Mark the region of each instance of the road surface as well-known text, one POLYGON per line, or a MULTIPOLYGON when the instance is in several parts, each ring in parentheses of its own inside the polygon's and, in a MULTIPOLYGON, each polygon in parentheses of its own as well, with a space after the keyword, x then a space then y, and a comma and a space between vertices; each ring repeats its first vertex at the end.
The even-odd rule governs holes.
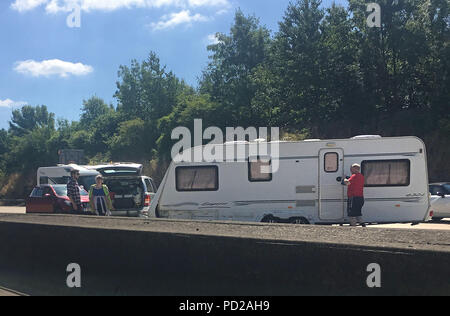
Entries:
MULTIPOLYGON (((422 223, 415 226, 411 226, 411 224, 399 224, 377 225, 372 225, 368 227, 387 228, 410 229, 420 229, 443 230, 450 230, 450 219, 445 219, 438 223, 431 222, 429 223, 422 223)), ((5 207, 1 206, 0 209, 0 214, 25 214, 25 207, 5 207)))

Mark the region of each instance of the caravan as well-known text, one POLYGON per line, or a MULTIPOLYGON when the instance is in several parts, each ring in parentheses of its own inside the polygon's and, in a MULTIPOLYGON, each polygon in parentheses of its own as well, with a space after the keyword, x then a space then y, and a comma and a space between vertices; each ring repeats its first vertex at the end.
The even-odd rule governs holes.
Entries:
MULTIPOLYGON (((379 136, 359 136, 351 139, 329 140, 314 140, 298 142, 267 142, 268 153, 276 152, 275 147, 279 150, 279 155, 260 156, 252 157, 250 147, 252 142, 238 142, 215 145, 215 150, 227 152, 232 149, 236 151, 242 150, 246 153, 245 160, 217 162, 177 162, 179 157, 174 160, 168 170, 151 205, 150 214, 160 218, 207 220, 220 220, 312 224, 343 224, 349 222, 346 211, 347 199, 347 187, 341 184, 343 179, 350 175, 350 165, 357 163, 362 166, 362 172, 365 176, 365 195, 366 203, 363 209, 363 220, 368 223, 421 222, 429 218, 429 202, 426 151, 424 143, 416 137, 403 137, 383 138, 379 136)), ((182 157, 187 157, 200 148, 194 148, 182 153, 182 157)))

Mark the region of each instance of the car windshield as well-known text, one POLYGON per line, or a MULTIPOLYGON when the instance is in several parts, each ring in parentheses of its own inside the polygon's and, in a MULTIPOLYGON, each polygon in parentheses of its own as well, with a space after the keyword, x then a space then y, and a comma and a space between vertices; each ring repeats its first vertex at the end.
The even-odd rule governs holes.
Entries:
POLYGON ((447 194, 450 194, 450 184, 444 184, 443 186, 445 190, 446 195, 447 194))
MULTIPOLYGON (((57 186, 53 186, 53 187, 55 191, 58 196, 67 196, 67 186, 65 185, 59 185, 57 186)), ((88 194, 86 190, 82 189, 80 189, 80 195, 83 196, 88 196, 88 194)))

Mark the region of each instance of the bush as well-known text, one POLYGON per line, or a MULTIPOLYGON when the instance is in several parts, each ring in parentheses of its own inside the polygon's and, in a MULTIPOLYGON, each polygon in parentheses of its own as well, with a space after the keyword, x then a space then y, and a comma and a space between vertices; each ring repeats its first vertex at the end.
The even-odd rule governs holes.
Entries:
MULTIPOLYGON (((5 180, 5 174, 1 169, 0 172, 0 191, 1 193, 2 187, 3 189, 3 184, 5 180)), ((0 197, 0 198, 4 198, 3 197, 1 194, 0 192, 0 197)))
POLYGON ((0 190, 0 195, 2 198, 13 199, 25 199, 29 195, 33 188, 35 183, 35 178, 36 174, 34 173, 14 173, 4 178, 4 182, 0 190))

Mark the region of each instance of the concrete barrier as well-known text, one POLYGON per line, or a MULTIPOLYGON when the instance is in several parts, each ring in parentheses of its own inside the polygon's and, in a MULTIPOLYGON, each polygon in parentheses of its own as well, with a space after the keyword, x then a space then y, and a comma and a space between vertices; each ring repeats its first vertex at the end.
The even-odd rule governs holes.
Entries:
POLYGON ((68 216, 2 215, 0 219, 0 285, 31 295, 168 295, 185 296, 224 295, 229 296, 316 295, 450 295, 450 231, 397 230, 258 224, 224 223, 126 219, 105 219, 68 216), (72 262, 81 266, 81 289, 71 289, 66 286, 67 267, 72 262), (366 281, 370 273, 366 269, 371 262, 381 266, 381 288, 368 288, 366 281))

